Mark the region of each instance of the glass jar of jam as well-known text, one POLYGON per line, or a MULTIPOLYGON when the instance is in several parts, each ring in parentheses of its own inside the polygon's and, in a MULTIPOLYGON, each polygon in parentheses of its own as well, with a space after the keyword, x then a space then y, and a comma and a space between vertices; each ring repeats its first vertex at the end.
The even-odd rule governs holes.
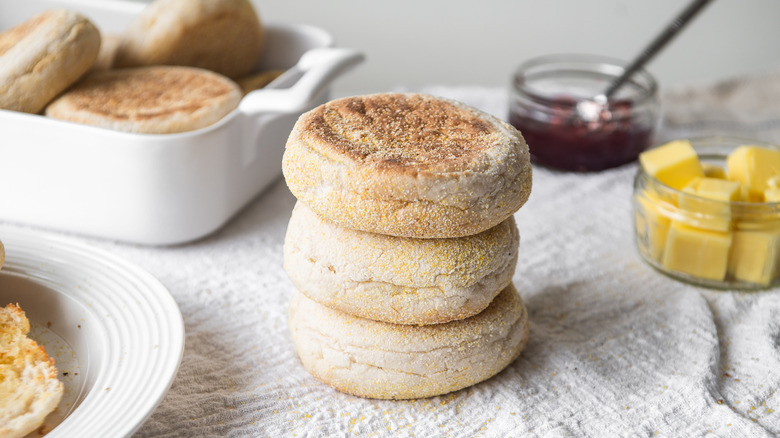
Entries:
POLYGON ((624 71, 625 63, 614 59, 590 55, 551 55, 530 60, 520 65, 513 76, 509 106, 509 122, 520 130, 529 146, 533 161, 545 167, 573 171, 598 171, 618 166, 635 160, 639 154, 653 143, 660 113, 657 84, 654 78, 644 70, 637 71, 609 99, 603 94, 624 71))

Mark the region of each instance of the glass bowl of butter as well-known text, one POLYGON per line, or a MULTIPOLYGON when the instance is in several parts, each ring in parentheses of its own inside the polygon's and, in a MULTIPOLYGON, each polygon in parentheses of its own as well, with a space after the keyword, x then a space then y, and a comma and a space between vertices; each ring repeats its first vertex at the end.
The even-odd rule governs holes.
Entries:
POLYGON ((641 257, 654 268, 676 279, 702 286, 719 289, 750 290, 768 289, 780 285, 780 146, 762 141, 727 137, 704 137, 675 140, 643 152, 639 158, 640 165, 634 182, 633 205, 636 244, 641 257))

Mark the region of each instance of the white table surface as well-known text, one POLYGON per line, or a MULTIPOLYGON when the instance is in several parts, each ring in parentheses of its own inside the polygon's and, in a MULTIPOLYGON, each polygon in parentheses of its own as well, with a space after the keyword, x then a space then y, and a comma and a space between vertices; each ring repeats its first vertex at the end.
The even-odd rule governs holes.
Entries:
MULTIPOLYGON (((287 328, 287 309, 293 287, 282 268, 282 243, 294 198, 280 179, 220 231, 194 243, 170 247, 145 247, 75 236, 141 265, 165 284, 180 307, 185 322, 186 346, 179 373, 165 399, 136 435, 140 437, 275 436, 445 437, 504 436, 677 436, 770 437, 780 433, 780 290, 757 293, 715 292, 683 284, 663 276, 641 261, 633 243, 630 201, 635 164, 589 174, 561 173, 535 167, 531 200, 515 215, 521 237, 520 254, 514 282, 528 307, 531 324, 530 340, 522 356, 497 376, 476 386, 443 396, 413 401, 379 401, 341 394, 312 378, 298 362, 287 328)), ((665 91, 666 121, 659 140, 697 133, 737 134, 780 141, 780 73, 730 83, 665 91)), ((433 87, 424 91, 462 100, 503 117, 506 111, 505 90, 473 87, 433 87)))

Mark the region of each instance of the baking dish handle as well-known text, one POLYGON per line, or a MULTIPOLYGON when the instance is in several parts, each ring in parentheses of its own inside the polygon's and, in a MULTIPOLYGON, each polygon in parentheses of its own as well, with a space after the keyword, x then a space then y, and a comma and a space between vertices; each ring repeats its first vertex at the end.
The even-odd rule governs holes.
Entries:
POLYGON ((295 65, 262 89, 253 91, 244 97, 239 107, 240 111, 246 115, 251 116, 266 113, 292 113, 301 112, 309 106, 311 102, 333 79, 357 65, 364 59, 363 54, 353 49, 328 47, 312 49, 304 53, 295 65))

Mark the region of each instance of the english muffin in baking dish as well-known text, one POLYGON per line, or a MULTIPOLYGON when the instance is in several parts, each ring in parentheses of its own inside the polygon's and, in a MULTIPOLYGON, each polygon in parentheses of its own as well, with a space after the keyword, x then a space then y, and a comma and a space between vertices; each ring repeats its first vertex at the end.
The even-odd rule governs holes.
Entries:
POLYGON ((73 11, 56 9, 43 12, 12 28, 0 33, 0 108, 30 113, 38 113, 56 96, 76 81, 91 68, 97 58, 101 42, 100 32, 87 18, 73 11))
POLYGON ((288 227, 284 245, 284 268, 299 291, 320 304, 360 317, 397 324, 436 324, 469 317, 485 309, 496 295, 510 284, 518 259, 519 235, 513 217, 476 235, 447 239, 425 239, 403 238, 359 231, 339 226, 317 215, 299 201, 295 206, 288 227))
POLYGON ((101 46, 98 55, 92 68, 95 70, 104 70, 113 68, 117 49, 120 41, 120 34, 101 33, 101 46))
POLYGON ((214 72, 192 67, 170 66, 152 66, 135 68, 95 71, 58 98, 46 108, 45 114, 53 118, 128 132, 158 134, 184 132, 206 127, 218 121, 238 107, 242 96, 240 88, 231 80, 214 72))
POLYGON ((449 238, 477 234, 503 222, 525 203, 531 192, 532 172, 528 147, 518 131, 500 119, 459 102, 416 93, 382 93, 333 100, 301 115, 288 139, 283 161, 283 171, 287 184, 294 195, 319 215, 348 228, 402 237, 427 238, 449 238))
POLYGON ((232 78, 237 78, 247 74, 257 65, 265 43, 264 29, 256 11, 249 0, 156 0, 147 6, 122 35, 116 53, 115 64, 117 68, 153 65, 181 65, 198 67, 214 71, 232 78))

